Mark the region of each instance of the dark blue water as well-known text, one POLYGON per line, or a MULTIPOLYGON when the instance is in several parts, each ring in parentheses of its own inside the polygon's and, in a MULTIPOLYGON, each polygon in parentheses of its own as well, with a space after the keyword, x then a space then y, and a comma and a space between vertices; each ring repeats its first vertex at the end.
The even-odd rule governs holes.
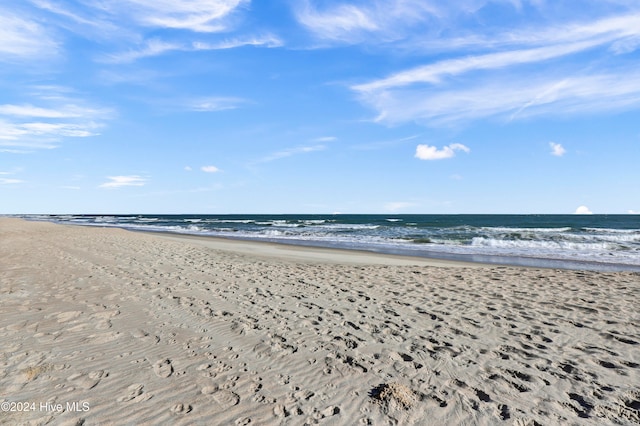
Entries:
POLYGON ((118 227, 133 230, 178 233, 318 246, 365 250, 384 253, 516 265, 583 269, 640 271, 640 215, 124 215, 28 215, 23 218, 89 226, 118 227))

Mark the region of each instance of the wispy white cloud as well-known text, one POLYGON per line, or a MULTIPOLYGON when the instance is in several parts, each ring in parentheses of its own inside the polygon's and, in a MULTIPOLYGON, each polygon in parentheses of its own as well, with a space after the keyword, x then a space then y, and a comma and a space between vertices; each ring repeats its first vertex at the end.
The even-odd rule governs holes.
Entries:
POLYGON ((34 20, 27 17, 17 16, 3 8, 0 8, 0 61, 12 61, 26 59, 37 59, 41 61, 46 58, 59 54, 60 45, 49 30, 39 24, 34 20))
POLYGON ((199 41, 195 41, 188 43, 176 41, 167 41, 156 38, 148 39, 143 41, 136 46, 125 51, 108 54, 102 57, 101 61, 109 63, 127 63, 134 62, 140 59, 158 56, 172 52, 190 52, 231 49, 248 46, 270 48, 281 47, 284 43, 277 37, 273 35, 258 36, 240 37, 213 42, 199 41))
POLYGON ((32 123, 23 123, 18 126, 23 129, 26 134, 37 136, 41 135, 46 136, 75 137, 84 137, 95 136, 98 134, 91 129, 99 127, 97 124, 89 123, 80 124, 31 122, 32 123))
POLYGON ((107 177, 108 181, 98 186, 101 188, 113 189, 118 188, 130 186, 144 186, 148 180, 146 178, 136 175, 130 175, 128 176, 113 176, 107 177))
POLYGON ((24 181, 19 179, 7 178, 0 178, 0 185, 13 185, 23 183, 24 181))
POLYGON ((559 157, 563 156, 566 152, 566 150, 562 145, 558 143, 551 142, 549 143, 551 150, 551 155, 557 156, 559 157))
POLYGON ((448 51, 526 48, 586 42, 596 45, 610 43, 610 50, 619 54, 628 53, 633 46, 639 34, 638 23, 639 17, 637 8, 628 10, 621 14, 605 17, 597 16, 595 20, 581 19, 576 15, 572 16, 575 21, 565 18, 560 18, 556 21, 539 23, 533 22, 518 28, 497 29, 492 32, 474 32, 456 37, 435 37, 426 39, 414 44, 412 48, 430 52, 448 51))
POLYGON ((76 118, 86 116, 92 116, 102 114, 108 114, 108 110, 102 109, 103 110, 89 108, 71 104, 72 105, 60 105, 55 108, 50 108, 38 107, 28 104, 19 105, 5 104, 0 106, 0 115, 37 118, 76 118))
POLYGON ((73 138, 86 137, 98 135, 98 130, 104 126, 104 122, 112 118, 113 110, 89 105, 85 101, 70 97, 66 88, 38 86, 25 90, 25 95, 29 96, 40 105, 35 105, 31 103, 0 105, 0 146, 10 147, 38 149, 55 147, 64 138, 73 138))
POLYGON ((236 48, 248 46, 272 48, 280 47, 284 45, 282 39, 272 34, 265 34, 267 35, 253 36, 247 36, 224 39, 216 42, 207 42, 197 41, 192 43, 189 47, 185 47, 185 50, 220 50, 236 48))
POLYGON ((15 174, 12 172, 0 172, 0 185, 12 185, 19 184, 24 182, 23 180, 14 178, 2 177, 3 176, 10 176, 15 174))
POLYGON ((640 105, 640 71, 598 74, 583 76, 559 77, 555 79, 548 76, 496 76, 495 81, 483 78, 458 87, 399 89, 364 97, 361 99, 378 112, 376 121, 394 124, 413 121, 431 125, 448 125, 452 123, 496 116, 508 121, 520 118, 548 114, 564 115, 568 114, 613 111, 640 105))
POLYGON ((61 28, 80 37, 100 43, 118 52, 107 54, 98 54, 97 61, 109 63, 128 63, 177 51, 190 51, 230 49, 245 46, 268 47, 279 47, 284 44, 279 37, 268 32, 249 34, 237 31, 237 35, 223 38, 216 34, 237 30, 243 12, 247 10, 250 0, 115 0, 107 2, 100 0, 72 0, 63 3, 50 0, 27 0, 38 9, 38 16, 47 20, 47 31, 37 24, 26 19, 5 17, 0 12, 0 61, 3 49, 15 55, 50 54, 60 48, 48 34, 48 29, 61 28), (158 29, 168 29, 185 30, 191 32, 165 32, 162 39, 154 35, 158 29))
POLYGON ((636 215, 640 215, 640 210, 631 210, 631 209, 626 213, 636 215))
POLYGON ((0 119, 0 147, 11 147, 3 150, 3 152, 22 153, 32 152, 33 149, 49 149, 57 147, 56 141, 59 140, 60 135, 51 128, 48 135, 41 129, 37 129, 37 124, 44 124, 42 123, 27 123, 23 124, 8 122, 0 119))
POLYGON ((376 40, 390 41, 403 38, 406 34, 407 29, 433 16, 437 16, 440 12, 431 2, 420 0, 371 0, 359 2, 343 2, 323 8, 316 7, 313 2, 306 0, 297 4, 296 17, 299 23, 308 29, 319 39, 333 42, 350 44, 376 40))
POLYGON ((48 13, 47 20, 48 26, 52 28, 56 25, 62 28, 66 31, 72 32, 84 38, 105 41, 112 41, 115 39, 129 39, 135 36, 127 26, 122 25, 122 17, 115 19, 102 4, 89 0, 80 0, 80 2, 72 0, 63 2, 48 0, 27 0, 42 11, 48 13))
POLYGON ((515 20, 522 18, 523 0, 459 0, 455 2, 442 2, 426 0, 361 0, 325 2, 314 0, 305 0, 296 3, 296 19, 318 38, 333 42, 351 44, 358 43, 379 45, 382 40, 387 48, 427 51, 449 51, 463 49, 492 49, 513 46, 540 46, 574 42, 610 36, 619 39, 613 49, 624 52, 635 48, 638 31, 638 3, 631 1, 584 0, 580 11, 564 4, 550 4, 544 1, 530 0, 530 19, 525 23, 509 28, 492 26, 496 12, 485 6, 500 7, 505 14, 511 14, 515 20), (599 20, 589 22, 589 11, 599 10, 599 20), (476 25, 479 19, 483 22, 481 28, 476 25))
POLYGON ((343 40, 356 37, 356 34, 378 30, 379 27, 374 16, 372 16, 368 10, 352 5, 343 4, 336 7, 329 11, 321 12, 314 8, 307 1, 305 6, 298 11, 297 17, 301 23, 322 38, 337 40, 343 40))
POLYGON ((337 140, 338 138, 334 136, 325 136, 321 137, 318 137, 313 139, 313 142, 332 142, 337 140))
POLYGON ((199 112, 211 112, 235 109, 248 102, 247 100, 241 98, 231 97, 209 97, 205 98, 201 98, 187 101, 185 107, 189 110, 199 112))
POLYGON ((495 53, 477 56, 464 57, 459 59, 447 60, 397 73, 389 77, 364 84, 351 86, 354 91, 368 93, 407 86, 420 83, 427 83, 436 84, 441 83, 443 78, 479 70, 487 70, 543 61, 581 51, 594 46, 594 42, 583 42, 566 45, 555 46, 495 53))
POLYGON ((210 173, 217 173, 221 171, 218 167, 211 165, 207 165, 209 166, 202 166, 201 169, 203 172, 210 173))
POLYGON ((183 0, 179 1, 165 0, 116 0, 107 6, 112 10, 116 10, 121 13, 129 13, 134 20, 145 26, 163 28, 184 29, 199 32, 219 32, 229 29, 229 23, 226 19, 237 9, 249 3, 249 0, 183 0))
POLYGON ((102 59, 106 62, 113 63, 126 63, 133 62, 139 59, 150 57, 158 56, 171 51, 185 50, 184 45, 173 42, 168 42, 157 39, 150 39, 145 41, 142 45, 135 49, 130 49, 124 52, 115 53, 107 55, 102 59))
MULTIPOLYGON (((438 41, 459 57, 434 62, 393 73, 386 77, 350 86, 362 102, 377 112, 376 120, 393 124, 412 121, 440 125, 457 121, 503 115, 507 121, 533 115, 561 111, 565 113, 610 110, 629 107, 640 104, 640 74, 629 71, 628 67, 610 58, 640 46, 640 13, 631 13, 588 22, 564 24, 563 28, 529 28, 527 32, 506 32, 493 36, 494 43, 487 42, 476 47, 490 52, 461 56, 458 52, 471 44, 462 42, 450 43, 446 39, 438 41), (596 59, 590 64, 574 58, 589 50, 596 59), (508 50, 491 52, 495 47, 508 50)), ((487 41, 487 35, 481 35, 479 39, 487 41)))
POLYGON ((317 145, 301 146, 287 149, 272 153, 254 162, 254 164, 259 163, 265 163, 274 161, 280 159, 289 157, 300 154, 315 152, 325 150, 327 146, 320 144, 315 144, 317 145))
POLYGON ((453 143, 440 149, 434 146, 423 144, 417 145, 416 150, 415 157, 421 160, 437 160, 450 158, 454 157, 456 151, 462 151, 466 153, 470 152, 469 148, 462 144, 457 143, 453 143))

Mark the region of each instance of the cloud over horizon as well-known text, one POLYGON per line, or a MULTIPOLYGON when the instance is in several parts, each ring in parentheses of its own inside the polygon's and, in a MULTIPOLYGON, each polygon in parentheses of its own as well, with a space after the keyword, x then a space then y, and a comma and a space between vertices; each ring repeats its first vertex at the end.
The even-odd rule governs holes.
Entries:
POLYGON ((581 215, 589 215, 593 214, 590 209, 586 206, 579 206, 574 213, 574 214, 581 215))

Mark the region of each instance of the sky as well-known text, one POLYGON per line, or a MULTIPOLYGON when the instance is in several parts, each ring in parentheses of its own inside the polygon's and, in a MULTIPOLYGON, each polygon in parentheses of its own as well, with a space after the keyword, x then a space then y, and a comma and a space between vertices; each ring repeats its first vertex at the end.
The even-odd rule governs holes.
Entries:
POLYGON ((462 0, 456 1, 416 0, 11 0, 0 3, 0 214, 59 213, 93 214, 362 213, 504 214, 640 213, 640 3, 636 0, 462 0))

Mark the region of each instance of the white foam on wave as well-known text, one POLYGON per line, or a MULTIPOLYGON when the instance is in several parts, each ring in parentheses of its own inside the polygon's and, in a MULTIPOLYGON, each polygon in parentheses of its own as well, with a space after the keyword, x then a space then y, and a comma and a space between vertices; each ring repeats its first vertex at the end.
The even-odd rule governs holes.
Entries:
POLYGON ((591 252, 607 250, 617 250, 617 246, 608 242, 602 242, 586 243, 567 241, 550 241, 528 240, 507 240, 478 237, 473 237, 471 245, 477 247, 491 247, 498 248, 521 249, 552 250, 563 250, 586 251, 591 252))
POLYGON ((583 228, 585 231, 601 233, 606 234, 636 234, 640 235, 640 229, 620 229, 600 228, 583 228))
POLYGON ((353 224, 328 224, 319 226, 319 228, 331 229, 332 230, 372 230, 380 228, 380 225, 353 224))
POLYGON ((249 219, 208 219, 204 222, 211 223, 234 223, 245 224, 256 223, 255 220, 249 219))
POLYGON ((113 216, 98 216, 100 217, 95 217, 94 221, 98 223, 113 223, 118 222, 118 218, 117 218, 113 216))
POLYGON ((569 227, 549 228, 532 228, 510 227, 482 227, 478 229, 486 232, 509 233, 564 233, 568 232, 573 229, 569 227))

